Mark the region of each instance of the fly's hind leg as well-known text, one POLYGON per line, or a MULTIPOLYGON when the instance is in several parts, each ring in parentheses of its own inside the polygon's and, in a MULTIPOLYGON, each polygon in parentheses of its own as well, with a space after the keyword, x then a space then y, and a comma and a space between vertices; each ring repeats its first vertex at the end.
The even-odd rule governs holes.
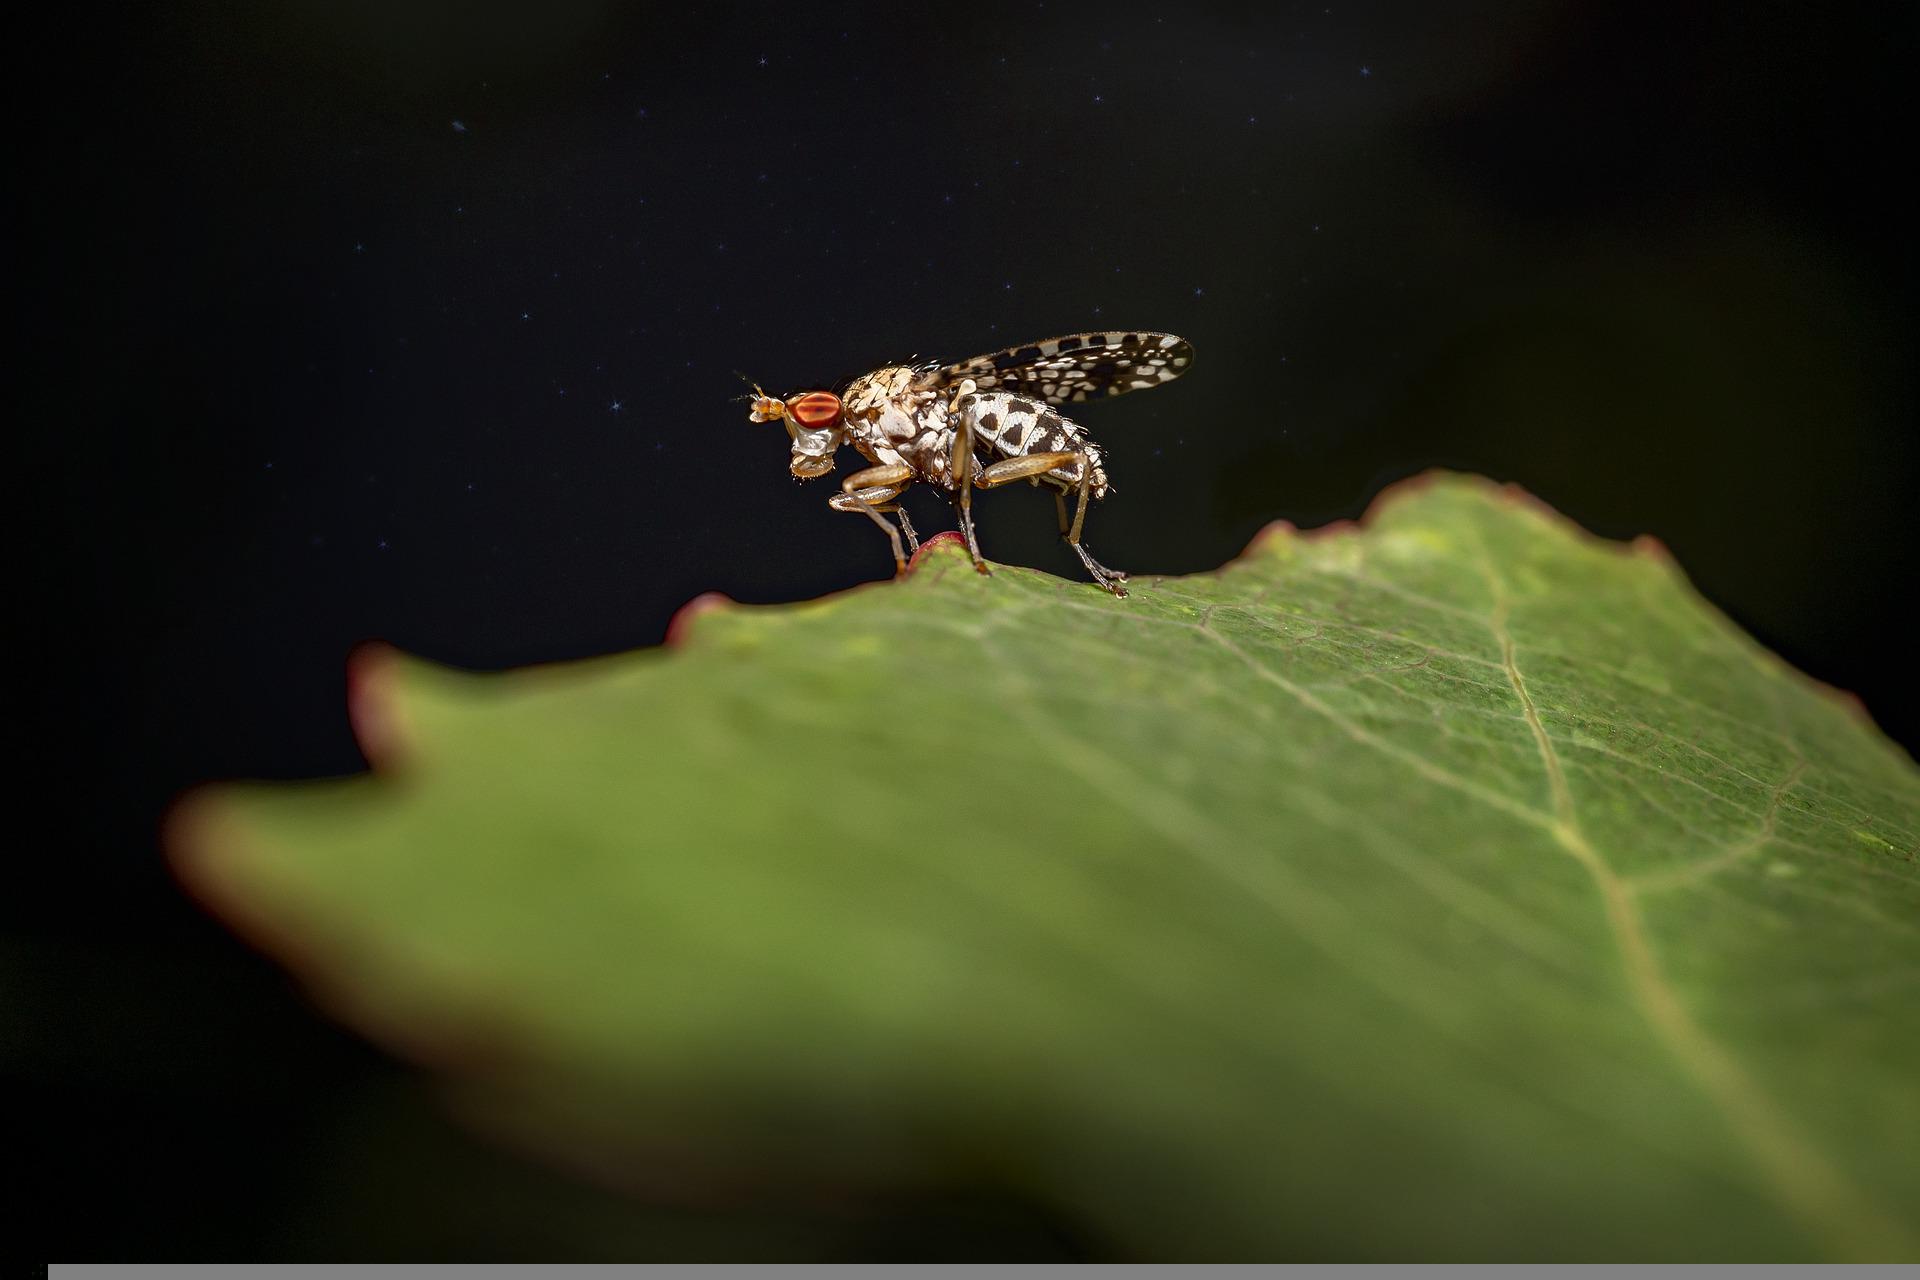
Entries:
POLYGON ((889 538, 898 574, 906 571, 907 561, 898 530, 880 513, 897 512, 916 551, 919 543, 904 512, 894 500, 910 483, 914 474, 911 468, 899 465, 883 465, 864 469, 846 477, 842 485, 843 492, 829 499, 830 508, 838 511, 863 513, 870 517, 889 538))
POLYGON ((1083 451, 1028 454, 995 462, 980 472, 976 482, 981 488, 991 488, 1023 478, 1038 479, 1052 470, 1073 467, 1079 474, 1077 510, 1070 526, 1065 521, 1064 501, 1058 509, 1062 520, 1062 532, 1097 584, 1117 597, 1124 598, 1127 594, 1123 585, 1126 575, 1107 569, 1092 558, 1080 541, 1089 494, 1093 468, 1091 461, 1083 451))
POLYGON ((1126 572, 1109 569, 1093 558, 1089 550, 1077 538, 1074 529, 1078 521, 1070 522, 1067 514, 1064 489, 1053 489, 1060 534, 1077 553, 1096 580, 1104 582, 1110 580, 1124 583, 1130 577, 1126 572))

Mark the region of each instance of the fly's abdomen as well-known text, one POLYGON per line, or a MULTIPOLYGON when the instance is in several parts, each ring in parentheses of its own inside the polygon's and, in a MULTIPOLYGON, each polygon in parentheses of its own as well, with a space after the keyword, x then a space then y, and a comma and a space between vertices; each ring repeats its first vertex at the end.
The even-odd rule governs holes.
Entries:
MULTIPOLYGON (((1107 486, 1100 449, 1089 439, 1082 428, 1043 403, 1010 393, 992 392, 968 396, 959 403, 960 412, 970 417, 977 447, 989 456, 1014 457, 1053 452, 1078 452, 1085 455, 1093 471, 1091 486, 1095 497, 1104 497, 1107 486)), ((1068 464, 1043 474, 1044 479, 1075 487, 1081 479, 1078 464, 1068 464)))

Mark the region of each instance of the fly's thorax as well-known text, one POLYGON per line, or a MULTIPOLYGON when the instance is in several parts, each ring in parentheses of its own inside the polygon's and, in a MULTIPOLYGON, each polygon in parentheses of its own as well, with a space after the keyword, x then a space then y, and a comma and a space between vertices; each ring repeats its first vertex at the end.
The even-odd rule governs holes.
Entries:
POLYGON ((902 461, 896 451, 908 445, 924 431, 921 420, 937 398, 930 393, 911 389, 912 369, 900 367, 880 370, 852 383, 842 401, 847 407, 844 421, 848 439, 868 455, 891 465, 902 461))
POLYGON ((926 483, 949 489, 954 485, 952 457, 957 435, 957 425, 944 400, 935 394, 922 394, 906 401, 895 401, 881 421, 893 434, 894 448, 908 465, 912 466, 926 483))
POLYGON ((907 395, 891 399, 879 407, 869 418, 875 437, 896 444, 915 439, 931 426, 946 424, 945 408, 928 397, 907 395))
POLYGON ((891 402, 905 395, 911 390, 915 370, 906 366, 890 366, 875 371, 859 378, 849 385, 842 399, 849 417, 870 417, 891 402))

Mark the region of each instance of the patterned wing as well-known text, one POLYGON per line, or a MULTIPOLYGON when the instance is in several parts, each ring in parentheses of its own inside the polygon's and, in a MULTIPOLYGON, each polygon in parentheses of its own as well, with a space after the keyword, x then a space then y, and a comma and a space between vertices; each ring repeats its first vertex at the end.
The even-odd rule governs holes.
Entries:
POLYGON ((1138 331, 1111 331, 1069 335, 1008 349, 932 369, 919 381, 922 388, 940 388, 971 378, 981 390, 1010 390, 1056 405, 1115 395, 1161 385, 1185 373, 1192 363, 1192 347, 1186 340, 1170 334, 1138 331))

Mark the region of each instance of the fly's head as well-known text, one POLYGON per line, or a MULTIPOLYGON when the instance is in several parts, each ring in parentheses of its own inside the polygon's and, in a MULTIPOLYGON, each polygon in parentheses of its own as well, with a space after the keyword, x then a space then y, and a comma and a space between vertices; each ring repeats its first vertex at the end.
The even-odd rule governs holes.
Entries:
POLYGON ((781 421, 792 439, 790 471, 798 479, 809 479, 830 472, 834 466, 834 454, 845 438, 845 410, 839 397, 830 391, 818 390, 795 393, 781 399, 769 396, 755 384, 749 419, 754 422, 781 421))

